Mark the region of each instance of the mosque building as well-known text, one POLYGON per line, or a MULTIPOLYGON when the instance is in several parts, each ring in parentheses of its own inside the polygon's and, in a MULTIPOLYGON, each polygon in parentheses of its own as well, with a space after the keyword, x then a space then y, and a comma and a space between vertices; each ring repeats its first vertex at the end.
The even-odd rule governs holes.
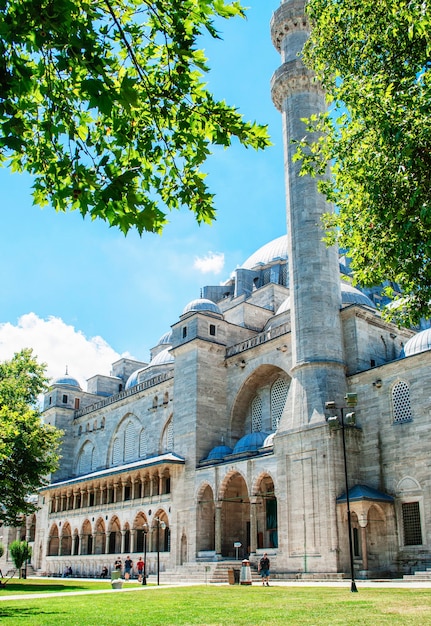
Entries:
POLYGON ((282 115, 286 165, 287 233, 257 250, 221 285, 204 287, 201 298, 191 301, 152 350, 148 363, 122 358, 112 365, 111 376, 95 375, 87 381, 87 391, 69 374, 53 382, 44 399, 44 420, 64 430, 60 468, 39 495, 41 510, 28 518, 24 534, 33 546, 32 565, 36 572, 59 574, 67 564, 82 575, 96 575, 104 565, 112 566, 117 555, 136 559, 145 549, 149 571, 154 571, 157 556, 164 571, 214 566, 223 561, 246 556, 255 563, 266 550, 274 576, 341 576, 349 574, 349 517, 355 571, 358 578, 406 574, 431 564, 431 480, 429 463, 431 398, 427 388, 431 361, 431 329, 418 332, 398 327, 381 318, 376 290, 366 292, 352 286, 345 259, 322 242, 321 215, 331 209, 317 191, 315 179, 298 176, 300 164, 293 162, 293 140, 304 136, 302 119, 325 109, 325 94, 298 56, 310 31, 302 0, 283 0, 271 20, 271 35, 283 62, 272 78, 272 98, 282 115))

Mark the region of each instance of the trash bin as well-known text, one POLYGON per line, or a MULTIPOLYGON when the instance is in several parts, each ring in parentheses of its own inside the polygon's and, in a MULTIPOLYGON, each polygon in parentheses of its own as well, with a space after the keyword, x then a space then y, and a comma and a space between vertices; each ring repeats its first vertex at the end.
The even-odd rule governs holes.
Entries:
POLYGON ((234 570, 232 569, 228 569, 228 579, 229 585, 234 585, 235 583, 235 579, 234 570))
POLYGON ((239 584, 240 582, 240 570, 238 569, 234 569, 234 578, 235 584, 239 584))
POLYGON ((25 567, 21 569, 21 577, 22 579, 26 579, 27 577, 27 572, 25 567))
POLYGON ((251 585, 252 583, 252 578, 251 571, 250 562, 247 558, 242 561, 242 564, 240 576, 240 584, 243 585, 251 585))
POLYGON ((121 571, 117 570, 115 570, 111 572, 111 581, 112 589, 121 589, 123 585, 123 581, 121 577, 121 571))

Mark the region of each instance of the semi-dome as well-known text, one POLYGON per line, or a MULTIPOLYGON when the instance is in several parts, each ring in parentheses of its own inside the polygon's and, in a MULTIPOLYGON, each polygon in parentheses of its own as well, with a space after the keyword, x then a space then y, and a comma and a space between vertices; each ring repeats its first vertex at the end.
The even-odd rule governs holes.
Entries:
POLYGON ((401 356, 404 357, 412 356, 419 353, 427 351, 431 349, 431 327, 418 333, 409 339, 406 343, 402 351, 401 356))
POLYGON ((153 368, 158 367, 169 365, 174 362, 174 357, 170 352, 169 348, 166 348, 160 352, 151 360, 149 364, 144 367, 137 370, 130 375, 126 383, 125 388, 126 390, 131 388, 142 382, 141 378, 147 372, 153 368))
POLYGON ((236 444, 233 450, 233 454, 236 454, 246 452, 253 452, 258 450, 263 447, 264 443, 266 439, 271 433, 263 431, 259 431, 257 432, 249 433, 240 439, 236 444))
POLYGON ((279 260, 287 261, 288 255, 288 243, 287 234, 271 241, 260 248, 247 259, 240 267, 244 269, 253 269, 260 265, 267 265, 274 261, 279 260))
POLYGON ((343 305, 354 304, 359 304, 374 308, 375 309, 376 307, 372 300, 362 292, 358 289, 354 287, 349 283, 343 280, 341 282, 341 291, 342 303, 343 305))
POLYGON ((221 316, 222 312, 217 304, 210 300, 205 298, 200 298, 194 300, 187 304, 182 313, 183 315, 189 312, 201 312, 205 311, 220 314, 221 316))
POLYGON ((208 455, 207 459, 205 460, 221 460, 232 453, 232 449, 228 446, 224 445, 220 445, 213 448, 208 455))
POLYGON ((145 369, 150 369, 151 367, 170 364, 174 362, 174 358, 171 353, 169 348, 166 348, 160 352, 153 358, 145 369))
POLYGON ((81 389, 81 387, 77 379, 76 379, 72 377, 67 374, 66 374, 61 377, 58 378, 53 381, 53 385, 69 386, 74 387, 81 389))
POLYGON ((172 341, 172 330, 169 330, 169 331, 163 334, 160 338, 157 344, 157 346, 164 345, 171 345, 172 341))

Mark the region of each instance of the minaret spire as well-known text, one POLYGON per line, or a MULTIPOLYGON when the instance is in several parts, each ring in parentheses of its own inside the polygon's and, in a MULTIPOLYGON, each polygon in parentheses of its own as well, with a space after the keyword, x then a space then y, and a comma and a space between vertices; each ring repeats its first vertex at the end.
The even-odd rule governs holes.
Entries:
POLYGON ((300 163, 292 160, 297 147, 291 140, 302 140, 307 131, 302 120, 326 109, 325 94, 311 71, 302 63, 301 54, 303 46, 309 35, 310 27, 305 11, 306 0, 284 0, 273 16, 271 23, 272 41, 281 55, 282 65, 274 74, 271 85, 273 102, 282 114, 285 157, 285 169, 290 282, 292 315, 292 372, 291 403, 287 413, 283 416, 280 430, 285 430, 324 420, 324 409, 325 401, 343 398, 345 387, 345 378, 340 310, 341 301, 338 256, 336 247, 328 248, 322 240, 324 233, 321 224, 322 214, 333 210, 317 189, 317 180, 307 176, 299 176, 300 163))

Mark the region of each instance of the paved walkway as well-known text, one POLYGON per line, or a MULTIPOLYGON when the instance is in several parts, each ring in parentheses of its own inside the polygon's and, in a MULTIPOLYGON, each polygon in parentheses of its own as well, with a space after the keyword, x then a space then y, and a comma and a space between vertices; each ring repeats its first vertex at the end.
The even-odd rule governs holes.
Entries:
MULTIPOLYGON (((124 583, 123 589, 113 589, 107 586, 107 589, 63 592, 8 594, 7 588, 0 590, 0 601, 23 600, 27 600, 31 598, 52 598, 62 596, 90 595, 112 593, 144 592, 176 587, 199 586, 197 582, 186 583, 186 582, 172 584, 168 583, 159 586, 152 584, 146 586, 134 584, 124 583)), ((368 588, 378 588, 385 589, 389 588, 422 589, 431 589, 431 581, 406 581, 402 579, 362 580, 356 581, 357 590, 368 588)), ((278 580, 269 583, 271 587, 334 587, 350 589, 350 580, 338 581, 283 581, 278 580)), ((88 582, 89 579, 67 579, 77 582, 88 582)), ((58 584, 62 579, 56 578, 48 579, 44 578, 44 580, 55 580, 58 584)), ((224 583, 217 586, 228 586, 224 583)), ((205 583, 200 583, 200 585, 205 585, 205 583)), ((109 580, 106 585, 110 584, 109 580)))

